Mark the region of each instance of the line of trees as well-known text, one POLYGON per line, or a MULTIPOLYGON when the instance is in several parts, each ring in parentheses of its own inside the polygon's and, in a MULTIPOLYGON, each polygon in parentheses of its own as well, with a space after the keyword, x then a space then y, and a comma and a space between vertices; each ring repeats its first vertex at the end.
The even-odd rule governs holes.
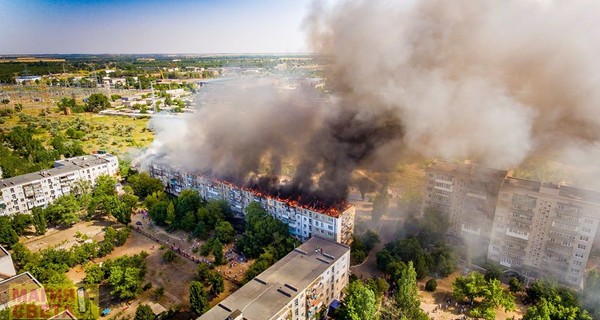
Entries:
POLYGON ((100 242, 93 241, 88 243, 77 244, 68 249, 47 248, 37 252, 32 252, 26 248, 23 244, 18 243, 12 247, 12 257, 16 268, 21 272, 28 271, 44 284, 57 284, 70 283, 65 274, 69 269, 86 262, 92 259, 105 256, 114 250, 115 247, 122 246, 126 241, 130 233, 130 228, 123 228, 116 230, 111 227, 106 227, 105 232, 104 240, 100 242))

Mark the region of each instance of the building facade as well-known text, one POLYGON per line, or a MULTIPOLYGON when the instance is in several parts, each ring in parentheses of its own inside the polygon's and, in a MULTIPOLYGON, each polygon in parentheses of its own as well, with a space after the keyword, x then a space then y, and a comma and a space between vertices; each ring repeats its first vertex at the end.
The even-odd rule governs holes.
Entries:
POLYGON ((169 193, 177 195, 184 189, 196 189, 205 200, 227 200, 233 212, 239 216, 243 216, 245 207, 254 202, 258 202, 274 217, 288 225, 290 234, 301 241, 305 241, 314 236, 318 236, 349 245, 352 241, 354 228, 355 207, 347 203, 342 211, 333 208, 325 209, 319 209, 301 205, 295 202, 266 195, 250 189, 240 187, 227 182, 208 178, 200 175, 176 169, 157 163, 150 164, 149 172, 151 176, 160 179, 169 193))
POLYGON ((422 209, 426 210, 430 208, 437 210, 448 217, 450 223, 448 233, 454 244, 467 249, 465 253, 472 259, 476 261, 485 260, 487 254, 492 223, 493 223, 496 203, 499 188, 506 175, 506 171, 494 170, 474 165, 454 163, 442 161, 437 161, 427 168, 426 175, 427 183, 424 191, 422 209))
POLYGON ((10 254, 4 247, 0 246, 0 279, 6 279, 12 277, 16 275, 16 271, 11 257, 10 254))
POLYGON ((257 319, 287 320, 316 319, 321 311, 326 311, 332 301, 341 299, 342 291, 348 283, 349 279, 350 247, 342 244, 318 237, 313 237, 287 255, 197 319, 200 320, 257 319))
POLYGON ((70 192, 74 182, 81 180, 89 181, 93 185, 98 177, 103 174, 114 175, 118 173, 118 160, 116 156, 108 154, 94 154, 55 161, 53 168, 47 170, 4 179, 0 179, 0 215, 11 215, 19 213, 30 213, 31 209, 35 207, 45 207, 59 197, 70 192))
POLYGON ((497 262, 507 268, 515 270, 529 279, 544 278, 553 279, 572 287, 579 287, 582 283, 587 263, 596 235, 600 218, 600 193, 564 186, 514 178, 506 178, 500 189, 489 249, 488 259, 497 262))

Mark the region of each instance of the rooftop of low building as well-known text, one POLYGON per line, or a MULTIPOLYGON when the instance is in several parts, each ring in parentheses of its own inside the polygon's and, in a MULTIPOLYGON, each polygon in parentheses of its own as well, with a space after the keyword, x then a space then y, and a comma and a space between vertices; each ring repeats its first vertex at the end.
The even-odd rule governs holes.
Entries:
POLYGON ((235 313, 241 313, 245 319, 251 320, 258 319, 269 319, 275 315, 296 297, 299 293, 310 285, 334 263, 350 250, 348 246, 318 237, 313 237, 306 242, 288 254, 262 273, 200 317, 199 320, 223 320, 235 313))

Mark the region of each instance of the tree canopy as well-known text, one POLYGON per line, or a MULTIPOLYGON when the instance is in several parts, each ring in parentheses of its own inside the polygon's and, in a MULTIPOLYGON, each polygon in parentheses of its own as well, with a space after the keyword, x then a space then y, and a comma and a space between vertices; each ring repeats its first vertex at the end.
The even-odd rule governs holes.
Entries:
POLYGON ((452 285, 453 297, 459 301, 465 301, 474 305, 470 312, 472 316, 491 320, 495 319, 497 308, 502 307, 507 311, 511 311, 515 309, 515 298, 508 292, 504 289, 498 279, 492 279, 486 280, 483 274, 476 272, 472 272, 466 277, 460 276, 456 278, 452 285))
POLYGON ((86 102, 85 109, 86 110, 84 111, 97 113, 110 107, 111 105, 109 99, 106 95, 99 93, 94 93, 89 96, 86 102))
POLYGON ((351 282, 345 290, 345 296, 340 307, 339 308, 336 315, 341 319, 346 320, 370 320, 375 318, 376 307, 376 300, 374 292, 360 280, 356 280, 351 282))

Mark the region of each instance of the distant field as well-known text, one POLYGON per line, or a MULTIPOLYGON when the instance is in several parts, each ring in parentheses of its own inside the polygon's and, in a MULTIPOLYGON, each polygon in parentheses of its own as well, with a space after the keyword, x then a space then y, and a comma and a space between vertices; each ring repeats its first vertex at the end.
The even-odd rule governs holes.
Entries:
MULTIPOLYGON (((147 129, 149 118, 137 118, 106 116, 90 113, 84 113, 65 115, 58 111, 56 103, 63 97, 75 97, 78 103, 83 103, 82 98, 92 93, 92 90, 73 88, 64 88, 60 90, 40 86, 22 88, 11 86, 3 86, 0 95, 11 97, 8 105, 0 105, 0 109, 13 109, 18 103, 23 105, 22 116, 18 113, 0 118, 0 130, 7 131, 16 126, 28 126, 31 122, 39 125, 47 123, 46 129, 40 129, 35 138, 41 139, 47 147, 52 139, 51 130, 57 130, 64 134, 68 128, 72 127, 85 132, 84 136, 79 140, 85 152, 91 152, 97 150, 102 150, 119 155, 123 155, 133 149, 147 147, 153 140, 153 132, 147 129)), ((114 92, 101 92, 108 95, 113 94, 124 94, 124 92, 112 90, 114 92)))

